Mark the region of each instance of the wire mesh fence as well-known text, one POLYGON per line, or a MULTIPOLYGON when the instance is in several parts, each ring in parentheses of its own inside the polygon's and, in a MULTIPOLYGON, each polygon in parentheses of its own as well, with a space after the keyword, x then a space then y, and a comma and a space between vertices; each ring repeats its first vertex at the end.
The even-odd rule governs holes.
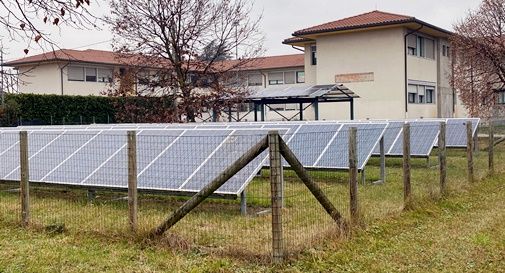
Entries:
MULTIPOLYGON (((29 226, 46 232, 87 233, 109 236, 121 236, 146 237, 205 187, 220 177, 256 144, 264 140, 269 130, 277 130, 284 141, 302 164, 311 181, 331 203, 348 228, 352 228, 350 182, 358 183, 357 202, 361 227, 378 220, 397 215, 404 210, 404 158, 398 155, 388 155, 395 143, 385 148, 386 165, 383 169, 381 154, 375 150, 380 140, 371 138, 379 129, 375 127, 357 126, 356 150, 359 173, 357 181, 350 181, 349 168, 349 134, 338 135, 354 126, 350 124, 325 131, 318 127, 302 130, 273 125, 267 129, 218 129, 139 129, 135 131, 135 174, 139 194, 136 231, 132 232, 128 190, 129 172, 129 144, 126 131, 110 129, 94 130, 62 130, 32 131, 28 132, 29 184, 29 226), (335 161, 334 168, 318 163, 335 161), (339 143, 337 148, 332 148, 332 143, 339 143)), ((197 249, 214 254, 269 261, 273 254, 272 205, 271 173, 266 149, 211 195, 174 225, 160 240, 177 249, 197 249)), ((295 168, 282 160, 282 246, 284 256, 292 256, 311 248, 323 247, 347 234, 329 213, 295 168)), ((19 182, 21 177, 19 132, 3 132, 0 138, 0 180, 0 222, 10 225, 21 224, 22 214, 19 182)), ((432 146, 425 157, 413 156, 410 161, 410 183, 414 204, 436 200, 441 197, 438 148, 432 146)), ((463 147, 447 150, 447 189, 448 193, 463 192, 472 186, 468 181, 468 151, 463 147)), ((481 123, 479 130, 479 152, 472 153, 476 182, 488 175, 487 153, 489 126, 481 123)), ((429 140, 430 132, 439 130, 440 122, 420 122, 409 124, 412 133, 424 132, 419 139, 411 135, 411 141, 429 140)), ((501 148, 495 151, 497 173, 504 168, 499 163, 505 156, 501 148)), ((496 142, 503 137, 500 133, 503 129, 498 121, 494 129, 496 142)), ((403 142, 401 135, 392 142, 403 142)), ((402 130, 403 124, 394 124, 402 128, 388 128, 402 130)))

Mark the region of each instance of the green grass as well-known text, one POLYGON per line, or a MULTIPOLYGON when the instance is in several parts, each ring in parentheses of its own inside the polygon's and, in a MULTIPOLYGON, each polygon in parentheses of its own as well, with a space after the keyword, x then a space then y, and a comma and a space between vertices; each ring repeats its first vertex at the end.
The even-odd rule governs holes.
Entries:
MULTIPOLYGON (((91 271, 154 272, 172 271, 189 272, 263 272, 268 271, 303 272, 333 272, 337 271, 358 272, 459 272, 466 271, 485 272, 500 271, 505 265, 503 259, 505 252, 505 190, 502 178, 505 167, 501 164, 505 156, 505 150, 501 145, 496 152, 497 175, 486 178, 486 155, 483 151, 477 156, 476 167, 479 182, 469 185, 466 181, 466 168, 465 152, 461 150, 450 151, 448 163, 450 197, 439 198, 437 167, 426 168, 426 160, 415 159, 412 173, 413 189, 416 202, 414 211, 402 212, 401 159, 388 159, 387 184, 359 186, 359 195, 363 227, 354 232, 350 238, 337 237, 331 220, 291 171, 285 171, 286 201, 283 213, 286 247, 290 255, 286 265, 275 267, 269 264, 270 246, 270 214, 256 214, 266 209, 269 203, 268 172, 264 171, 248 188, 249 216, 240 216, 238 201, 222 200, 208 200, 174 227, 174 230, 156 242, 142 240, 142 233, 153 227, 187 199, 146 194, 141 197, 140 216, 141 235, 130 235, 127 228, 126 204, 121 193, 99 192, 95 204, 87 204, 84 191, 70 190, 38 189, 32 192, 32 227, 25 229, 18 226, 17 194, 0 190, 0 272, 87 272, 91 271), (65 232, 61 233, 45 230, 48 225, 65 226, 65 232)), ((347 176, 345 172, 314 172, 310 173, 339 210, 348 218, 347 176)), ((367 169, 368 182, 378 179, 378 160, 372 159, 367 169)), ((431 163, 436 165, 436 157, 431 157, 431 163)))

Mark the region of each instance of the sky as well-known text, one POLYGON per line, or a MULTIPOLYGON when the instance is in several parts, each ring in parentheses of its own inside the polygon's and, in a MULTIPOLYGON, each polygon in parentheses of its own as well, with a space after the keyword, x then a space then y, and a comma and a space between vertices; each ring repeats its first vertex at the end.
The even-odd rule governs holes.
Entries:
MULTIPOLYGON (((265 36, 265 55, 295 54, 300 52, 281 43, 283 39, 289 38, 294 31, 304 28, 375 10, 397 13, 414 17, 445 29, 452 30, 453 24, 461 20, 470 9, 476 9, 482 0, 353 0, 312 0, 308 1, 290 0, 250 0, 254 3, 252 16, 262 16, 261 30, 265 36)), ((56 41, 60 48, 79 49, 97 49, 110 50, 111 34, 106 25, 99 30, 79 30, 63 27, 50 29, 52 39, 56 41)), ((24 56, 23 50, 27 44, 14 41, 10 41, 2 36, 2 42, 7 50, 5 58, 9 60, 19 58, 24 56)), ((95 0, 92 11, 96 14, 101 15, 108 13, 108 8, 105 0, 95 0), (97 5, 97 1, 102 3, 97 5)), ((28 55, 32 55, 43 52, 39 49, 32 49, 28 55)), ((0 30, 0 35, 5 36, 5 30, 0 30)))

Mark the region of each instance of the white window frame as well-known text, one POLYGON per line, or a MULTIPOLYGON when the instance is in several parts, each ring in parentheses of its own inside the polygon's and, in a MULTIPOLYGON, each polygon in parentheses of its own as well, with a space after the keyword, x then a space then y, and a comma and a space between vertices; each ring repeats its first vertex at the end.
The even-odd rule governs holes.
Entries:
POLYGON ((411 104, 420 104, 429 105, 436 104, 436 90, 435 86, 425 84, 409 83, 408 86, 409 86, 408 91, 408 103, 411 104), (416 86, 416 92, 413 92, 410 87, 412 86, 416 86), (425 89, 420 96, 420 87, 425 89), (430 99, 428 99, 428 93, 430 93, 430 99), (413 100, 411 100, 412 96, 410 95, 414 95, 413 100))
POLYGON ((305 71, 296 71, 296 83, 305 83, 305 71), (304 79, 302 80, 300 80, 301 76, 300 78, 300 74, 303 74, 302 78, 304 79))
POLYGON ((416 43, 416 48, 409 46, 408 41, 408 39, 406 43, 407 51, 407 55, 426 59, 431 60, 436 60, 437 56, 437 53, 436 40, 430 37, 424 35, 414 34, 410 34, 415 37, 416 43), (426 54, 426 45, 428 40, 432 42, 433 42, 433 57, 427 57, 426 54))

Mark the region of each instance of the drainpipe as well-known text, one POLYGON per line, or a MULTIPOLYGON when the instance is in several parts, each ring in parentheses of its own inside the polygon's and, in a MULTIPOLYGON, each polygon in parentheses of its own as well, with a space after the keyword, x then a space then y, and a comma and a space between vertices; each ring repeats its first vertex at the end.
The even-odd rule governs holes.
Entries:
POLYGON ((407 59, 408 61, 407 42, 407 37, 417 32, 423 28, 422 24, 418 29, 410 31, 406 34, 404 36, 404 66, 405 94, 405 118, 408 118, 408 64, 407 59))
POLYGON ((296 50, 303 52, 305 52, 305 50, 297 47, 293 45, 291 47, 296 50))
POLYGON ((67 67, 70 64, 68 63, 66 64, 62 67, 60 69, 60 81, 61 95, 64 95, 64 86, 63 73, 63 69, 67 67))

